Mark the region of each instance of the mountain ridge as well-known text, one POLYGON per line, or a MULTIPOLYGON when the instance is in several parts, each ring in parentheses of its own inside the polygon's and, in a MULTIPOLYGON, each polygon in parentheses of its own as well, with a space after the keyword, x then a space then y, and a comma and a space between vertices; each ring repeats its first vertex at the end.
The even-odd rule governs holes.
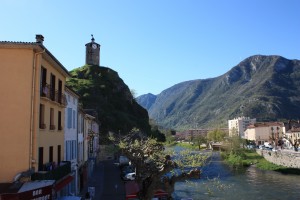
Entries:
POLYGON ((262 121, 271 120, 297 118, 299 117, 295 110, 299 110, 300 99, 297 95, 300 91, 300 60, 290 60, 280 56, 275 56, 255 55, 247 58, 242 61, 225 73, 214 78, 204 79, 199 79, 182 82, 164 90, 151 100, 147 100, 148 94, 137 97, 137 102, 148 110, 149 117, 153 119, 160 125, 167 128, 182 129, 204 127, 227 126, 227 120, 242 115, 252 117, 262 121), (146 108, 144 102, 148 103, 146 108))

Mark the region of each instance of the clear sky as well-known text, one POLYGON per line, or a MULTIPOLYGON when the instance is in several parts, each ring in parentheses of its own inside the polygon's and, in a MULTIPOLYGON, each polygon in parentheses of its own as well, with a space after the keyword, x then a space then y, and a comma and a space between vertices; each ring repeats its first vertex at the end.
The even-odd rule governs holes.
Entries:
POLYGON ((148 93, 158 94, 165 89, 184 81, 216 77, 225 73, 244 59, 250 56, 258 54, 267 55, 280 55, 289 59, 300 59, 300 0, 105 0, 0 0, 0 41, 12 41, 35 42, 35 34, 41 34, 45 37, 44 46, 69 70, 83 66, 85 62, 85 44, 91 41, 91 34, 93 34, 96 42, 101 45, 100 65, 111 68, 119 73, 119 75, 130 88, 136 91, 136 96, 148 93))

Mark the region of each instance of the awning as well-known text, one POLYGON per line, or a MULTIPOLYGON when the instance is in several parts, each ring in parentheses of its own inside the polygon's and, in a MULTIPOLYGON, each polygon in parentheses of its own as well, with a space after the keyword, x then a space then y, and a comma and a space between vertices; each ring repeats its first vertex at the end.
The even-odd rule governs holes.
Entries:
POLYGON ((72 182, 72 181, 74 177, 69 175, 69 176, 66 177, 62 180, 55 184, 54 188, 56 191, 60 191, 62 189, 71 182, 72 182))

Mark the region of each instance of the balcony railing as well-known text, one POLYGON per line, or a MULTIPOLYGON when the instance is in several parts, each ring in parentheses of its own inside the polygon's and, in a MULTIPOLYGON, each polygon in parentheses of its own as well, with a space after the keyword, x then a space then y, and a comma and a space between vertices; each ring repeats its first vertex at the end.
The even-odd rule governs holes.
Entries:
POLYGON ((46 129, 46 124, 42 123, 40 123, 39 126, 40 129, 46 129))
POLYGON ((44 170, 46 171, 39 171, 31 175, 31 179, 34 180, 59 180, 65 176, 71 173, 71 162, 69 161, 62 161, 59 166, 53 166, 53 163, 48 163, 44 165, 44 170))
POLYGON ((61 130, 63 130, 63 128, 60 124, 58 127, 59 132, 61 130))
POLYGON ((54 89, 54 88, 47 84, 43 85, 45 86, 41 86, 40 96, 43 97, 45 97, 60 104, 60 105, 65 106, 67 105, 67 102, 65 94, 64 94, 59 91, 54 89))
POLYGON ((55 130, 56 126, 55 128, 55 125, 50 125, 50 130, 55 130))

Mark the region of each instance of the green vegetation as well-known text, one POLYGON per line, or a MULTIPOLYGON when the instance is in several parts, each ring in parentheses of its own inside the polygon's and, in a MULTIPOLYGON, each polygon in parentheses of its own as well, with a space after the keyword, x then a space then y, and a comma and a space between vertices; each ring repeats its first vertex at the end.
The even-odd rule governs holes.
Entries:
POLYGON ((222 152, 221 155, 225 161, 225 162, 231 166, 236 168, 241 167, 246 167, 251 165, 255 165, 258 168, 262 170, 268 170, 280 172, 286 174, 295 174, 300 175, 300 169, 290 168, 285 167, 283 166, 277 165, 267 161, 264 157, 256 153, 256 152, 257 151, 244 149, 240 151, 240 154, 232 154, 234 153, 227 154, 226 152, 222 152))
POLYGON ((209 141, 216 142, 220 142, 224 140, 224 137, 228 134, 223 131, 219 129, 215 129, 213 130, 208 132, 207 139, 209 141))
POLYGON ((224 159, 226 163, 235 168, 246 167, 252 165, 254 165, 260 169, 264 170, 268 170, 277 171, 282 173, 293 174, 299 174, 300 176, 300 169, 296 169, 288 168, 283 166, 277 165, 267 161, 264 157, 260 155, 253 149, 251 150, 243 148, 246 144, 250 144, 250 141, 247 141, 238 137, 239 136, 233 136, 235 137, 228 138, 226 142, 226 146, 225 151, 221 153, 222 158, 224 159))
MULTIPOLYGON (((232 153, 222 152, 221 154, 226 163, 234 167, 250 166, 251 165, 256 164, 258 167, 262 165, 267 167, 266 163, 269 163, 263 157, 259 155, 254 151, 252 150, 240 149, 240 151, 239 153, 235 153, 231 152, 232 153)), ((270 164, 272 164, 271 162, 270 164)))
POLYGON ((92 109, 96 111, 101 127, 100 131, 105 134, 111 131, 117 133, 124 134, 130 131, 135 126, 149 135, 159 138, 163 140, 161 134, 155 130, 151 130, 149 123, 149 119, 147 111, 136 102, 129 88, 118 75, 118 73, 109 68, 92 65, 85 65, 81 67, 73 70, 70 73, 72 77, 67 80, 67 85, 80 95, 80 103, 83 109, 92 109))
POLYGON ((199 147, 196 145, 192 143, 183 142, 180 142, 176 143, 176 146, 178 146, 193 150, 199 150, 199 147))

